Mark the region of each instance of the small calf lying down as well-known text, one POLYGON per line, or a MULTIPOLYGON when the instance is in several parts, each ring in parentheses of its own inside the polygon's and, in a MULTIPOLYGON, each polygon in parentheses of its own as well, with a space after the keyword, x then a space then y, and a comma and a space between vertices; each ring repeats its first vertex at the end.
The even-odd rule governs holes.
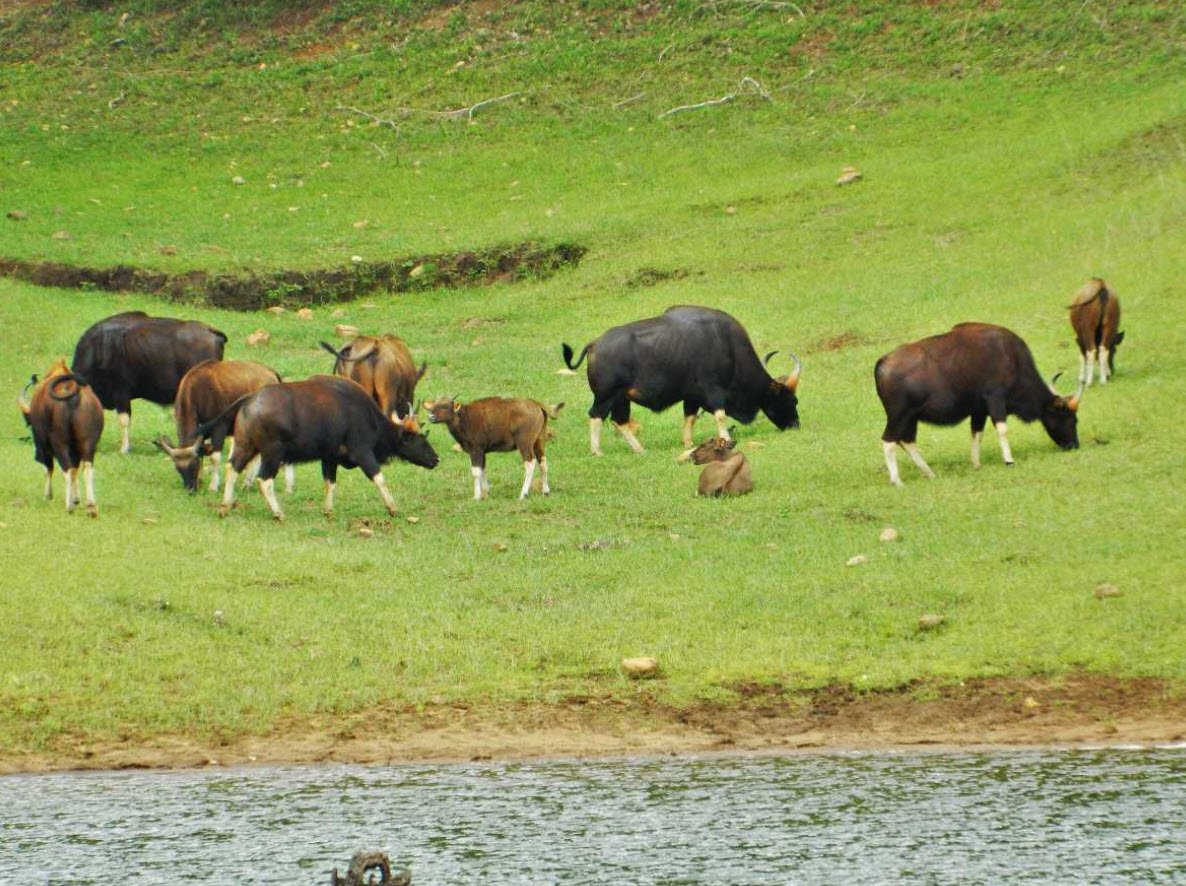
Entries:
POLYGON ((700 475, 698 483, 698 495, 711 497, 742 495, 753 491, 753 485, 749 463, 743 453, 733 451, 736 440, 714 436, 682 454, 678 461, 688 461, 705 466, 700 475))
POLYGON ((548 406, 531 399, 491 397, 477 400, 465 405, 452 398, 425 400, 422 404, 431 423, 443 423, 464 451, 470 456, 474 487, 474 500, 481 500, 488 495, 490 486, 485 469, 486 453, 518 450, 525 464, 525 475, 519 499, 528 497, 537 463, 541 471, 542 493, 549 496, 548 469, 544 448, 548 419, 556 417, 564 403, 548 406))
POLYGON ((42 464, 45 470, 44 496, 48 501, 52 496, 53 464, 55 457, 65 476, 65 504, 67 513, 71 512, 80 500, 78 472, 81 467, 86 492, 88 513, 94 518, 98 514, 94 488, 93 459, 104 425, 103 409, 100 401, 84 378, 69 371, 63 359, 55 361, 29 401, 24 397, 29 387, 38 382, 34 375, 17 401, 31 431, 35 448, 35 460, 42 464))

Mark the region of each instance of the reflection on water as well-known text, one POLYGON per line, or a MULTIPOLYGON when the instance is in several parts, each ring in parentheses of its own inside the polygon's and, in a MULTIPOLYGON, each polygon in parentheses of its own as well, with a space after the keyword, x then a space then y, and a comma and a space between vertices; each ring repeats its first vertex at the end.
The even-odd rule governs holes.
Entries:
POLYGON ((381 850, 412 869, 414 884, 647 884, 1114 883, 1186 883, 1186 750, 970 752, 966 753, 876 753, 582 762, 254 769, 171 773, 74 773, 0 778, 0 884, 249 883, 322 884, 359 849, 381 850))

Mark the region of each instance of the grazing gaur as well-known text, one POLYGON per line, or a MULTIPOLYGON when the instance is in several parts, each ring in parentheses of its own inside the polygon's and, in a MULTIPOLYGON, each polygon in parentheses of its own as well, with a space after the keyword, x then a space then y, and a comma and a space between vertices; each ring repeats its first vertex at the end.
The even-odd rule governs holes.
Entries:
POLYGON ((791 375, 772 379, 764 366, 777 351, 760 360, 745 329, 736 319, 719 310, 693 306, 671 306, 661 315, 612 328, 584 348, 574 362, 572 347, 562 343, 564 361, 574 371, 588 354, 587 378, 595 399, 589 410, 591 453, 601 455, 600 435, 604 418, 611 416, 615 427, 635 452, 644 452, 635 434, 638 425, 630 419, 631 402, 660 412, 681 401, 684 409, 683 446, 691 447, 693 425, 701 409, 714 414, 718 436, 728 438, 727 416, 748 425, 760 409, 780 430, 799 427, 796 393, 802 365, 795 355, 791 375))
POLYGON ((1124 332, 1119 331, 1120 315, 1119 301, 1115 292, 1101 278, 1093 278, 1077 292, 1072 302, 1068 307, 1070 319, 1081 355, 1079 379, 1089 387, 1092 383, 1094 365, 1098 356, 1100 385, 1106 384, 1109 376, 1114 373, 1114 363, 1115 351, 1124 338, 1124 332))
MULTIPOLYGON (((250 361, 219 361, 209 360, 191 368, 181 380, 174 405, 174 414, 178 441, 176 445, 164 435, 154 441, 158 447, 170 456, 187 490, 194 493, 197 489, 204 455, 209 455, 211 462, 210 492, 219 489, 219 469, 224 441, 233 428, 233 417, 228 417, 210 427, 205 440, 199 440, 196 433, 198 426, 217 418, 240 397, 282 380, 276 371, 259 363, 250 361)), ((287 492, 292 492, 292 465, 286 465, 287 492)))
POLYGON ((415 387, 427 370, 426 362, 416 368, 410 351, 403 340, 388 334, 379 337, 359 336, 339 350, 323 340, 320 345, 335 356, 334 374, 349 378, 360 384, 375 400, 385 415, 404 418, 414 413, 415 387))
POLYGON ((21 411, 32 432, 35 449, 35 459, 45 467, 44 497, 48 500, 52 497, 53 463, 56 459, 64 474, 66 512, 71 512, 80 499, 78 472, 80 468, 85 486, 88 513, 95 518, 98 513, 94 487, 94 456, 103 428, 104 421, 102 405, 85 378, 69 371, 63 359, 58 359, 52 365, 30 399, 26 399, 27 389, 38 382, 35 375, 17 400, 21 411))
POLYGON ((233 448, 228 460, 220 515, 225 516, 233 506, 235 481, 253 459, 260 456, 258 485, 276 520, 284 519, 272 485, 281 465, 320 460, 325 488, 324 511, 327 518, 332 516, 334 491, 338 467, 359 467, 376 486, 389 513, 395 514, 395 505, 380 468, 394 456, 431 470, 439 460, 423 434, 410 430, 411 422, 393 421, 382 413, 367 393, 353 381, 335 376, 314 376, 304 381, 270 384, 236 401, 224 414, 198 427, 197 433, 203 440, 215 425, 233 415, 234 423, 233 448))
POLYGON ((742 495, 751 492, 753 488, 750 466, 744 454, 733 451, 737 441, 731 438, 713 437, 681 454, 677 461, 690 461, 694 464, 705 466, 698 479, 698 495, 712 497, 742 495))
POLYGON ((1078 448, 1076 415, 1084 385, 1070 398, 1061 397, 1039 374, 1030 350, 1021 338, 1006 328, 984 323, 960 323, 948 332, 903 345, 877 361, 875 368, 876 388, 888 418, 882 438, 884 454, 892 485, 902 485, 896 461, 896 446, 901 444, 926 478, 935 478, 915 443, 918 422, 951 426, 971 417, 971 459, 974 467, 980 467, 980 439, 987 419, 994 421, 1005 465, 1014 464, 1006 433, 1006 416, 1015 415, 1025 422, 1040 420, 1053 441, 1065 450, 1078 448))
POLYGON ((191 367, 208 360, 221 360, 227 338, 225 334, 199 322, 149 316, 140 310, 107 317, 87 329, 76 345, 71 369, 87 379, 105 409, 115 409, 121 428, 120 452, 130 452, 130 429, 131 399, 146 399, 162 405, 173 404, 181 380, 191 367))
POLYGON ((470 457, 474 486, 474 500, 481 500, 489 494, 490 485, 485 471, 486 453, 518 450, 524 462, 525 475, 519 499, 528 497, 537 464, 541 470, 542 493, 549 496, 548 467, 545 453, 548 419, 556 417, 564 403, 548 406, 531 399, 491 397, 477 400, 465 405, 450 397, 422 402, 430 423, 443 423, 457 442, 470 457))

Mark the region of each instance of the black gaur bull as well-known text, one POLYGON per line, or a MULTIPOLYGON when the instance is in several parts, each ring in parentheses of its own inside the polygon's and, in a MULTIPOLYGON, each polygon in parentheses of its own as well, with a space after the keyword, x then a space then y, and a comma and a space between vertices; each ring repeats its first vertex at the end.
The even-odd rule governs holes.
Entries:
POLYGON ((68 370, 63 359, 57 359, 29 400, 25 400, 25 392, 38 381, 34 375, 18 400, 21 411, 31 430, 35 449, 35 458, 45 469, 44 495, 47 500, 52 497, 53 464, 56 459, 64 475, 66 512, 71 512, 80 499, 79 469, 85 486, 88 512, 93 518, 98 514, 94 488, 93 461, 104 423, 102 406, 84 378, 68 370))
POLYGON ((113 409, 117 412, 121 428, 120 452, 130 452, 130 416, 132 399, 146 399, 162 405, 173 404, 181 379, 192 367, 207 360, 221 360, 227 338, 225 334, 199 322, 149 316, 140 310, 111 316, 93 325, 83 333, 75 348, 71 369, 87 379, 105 409, 113 409))
MULTIPOLYGON (((233 450, 228 460, 221 515, 225 516, 233 505, 236 478, 257 455, 260 459, 258 479, 260 490, 277 521, 284 519, 272 485, 281 465, 321 461, 325 490, 324 510, 327 517, 332 517, 334 489, 338 467, 359 467, 376 486, 389 513, 395 514, 395 504, 379 468, 394 456, 431 470, 440 461, 423 434, 410 430, 414 419, 394 421, 384 415, 368 394, 355 382, 335 376, 315 376, 303 381, 268 385, 236 402, 226 413, 234 416, 233 450)), ((203 440, 215 423, 225 420, 225 414, 197 429, 203 440)))
POLYGON ((684 412, 683 446, 691 447, 693 425, 701 409, 712 413, 717 423, 717 435, 728 440, 727 416, 748 425, 760 409, 780 430, 799 427, 796 392, 802 365, 797 357, 791 375, 773 379, 763 367, 777 351, 760 360, 745 329, 735 318, 719 310, 694 306, 671 306, 661 315, 612 328, 584 348, 574 362, 572 347, 561 345, 566 365, 574 371, 588 354, 587 378, 595 399, 590 409, 590 444, 593 455, 601 455, 600 437, 603 420, 608 416, 635 453, 644 451, 634 432, 638 426, 630 420, 631 402, 659 412, 682 400, 684 412))
POLYGON ((1005 465, 1014 464, 1006 433, 1006 417, 1013 414, 1026 422, 1040 420, 1053 441, 1064 449, 1078 449, 1077 414, 1083 386, 1071 397, 1063 398, 1040 376, 1029 348, 1020 337, 1004 327, 981 323, 961 323, 946 333, 901 346, 877 361, 875 368, 876 388, 888 418, 882 438, 884 454, 892 485, 902 485, 896 461, 896 445, 903 446, 925 477, 934 478, 934 474, 921 455, 915 441, 919 422, 951 426, 971 417, 971 459, 974 467, 980 467, 980 439, 988 417, 994 421, 1005 465))
MULTIPOLYGON (((187 490, 194 493, 197 489, 204 455, 209 455, 211 462, 210 492, 219 489, 219 467, 224 441, 232 430, 233 416, 225 416, 222 421, 211 425, 205 439, 197 439, 197 427, 223 414, 236 400, 267 385, 283 381, 275 370, 254 361, 212 361, 202 362, 188 371, 179 385, 173 411, 178 441, 176 445, 165 436, 159 437, 154 443, 171 458, 187 490)), ((286 491, 292 493, 293 479, 292 465, 286 465, 286 491)))

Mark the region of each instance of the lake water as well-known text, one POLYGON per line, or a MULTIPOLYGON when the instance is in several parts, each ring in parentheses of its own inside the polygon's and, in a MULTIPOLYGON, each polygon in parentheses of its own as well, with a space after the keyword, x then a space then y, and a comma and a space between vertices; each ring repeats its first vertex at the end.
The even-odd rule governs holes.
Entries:
POLYGON ((0 884, 326 884, 335 865, 343 872, 356 849, 378 850, 411 867, 415 886, 430 884, 793 884, 1186 883, 1186 748, 1147 750, 1045 750, 980 753, 897 752, 455 765, 333 766, 168 772, 72 773, 0 778, 0 884))

